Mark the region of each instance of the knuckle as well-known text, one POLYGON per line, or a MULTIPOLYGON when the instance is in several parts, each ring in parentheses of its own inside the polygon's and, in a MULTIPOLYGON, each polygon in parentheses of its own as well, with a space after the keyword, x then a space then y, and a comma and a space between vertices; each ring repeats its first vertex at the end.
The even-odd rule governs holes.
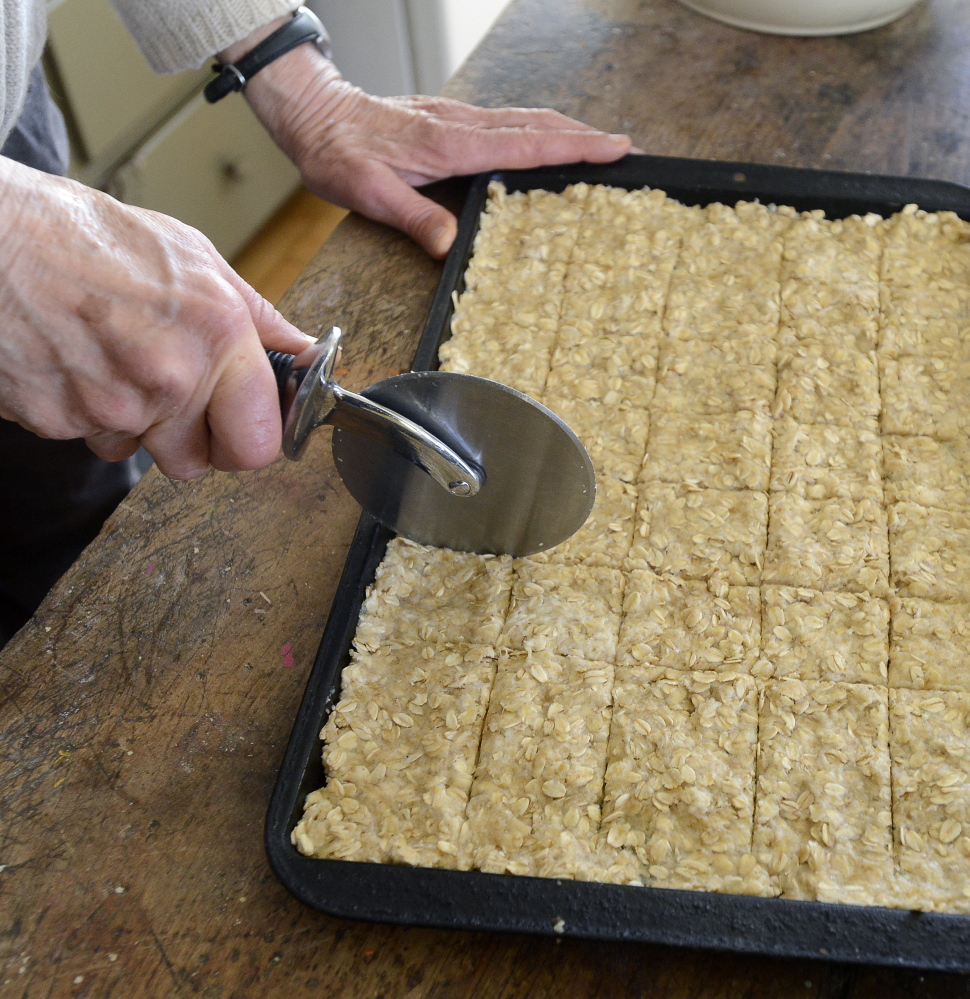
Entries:
POLYGON ((41 438, 52 440, 71 440, 85 436, 87 429, 84 425, 75 420, 42 414, 34 416, 29 415, 19 421, 23 427, 41 438))
MULTIPOLYGON (((182 360, 169 358, 143 368, 138 379, 137 389, 133 394, 135 398, 129 400, 130 410, 123 416, 134 423, 143 418, 144 410, 165 411, 185 404, 196 394, 204 372, 182 360)), ((118 426, 113 429, 127 429, 118 426)))
POLYGON ((144 408, 140 401, 132 397, 130 393, 125 392, 106 396, 96 404, 98 431, 136 437, 144 430, 144 408))
POLYGON ((453 100, 448 98, 436 96, 421 96, 415 101, 413 106, 426 113, 433 115, 446 115, 460 106, 459 102, 453 100))

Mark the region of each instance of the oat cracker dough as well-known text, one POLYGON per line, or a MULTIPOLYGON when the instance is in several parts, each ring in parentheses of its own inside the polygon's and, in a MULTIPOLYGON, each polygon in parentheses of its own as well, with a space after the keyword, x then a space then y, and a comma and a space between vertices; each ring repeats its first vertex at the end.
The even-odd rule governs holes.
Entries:
POLYGON ((894 505, 889 512, 889 543, 895 593, 902 597, 922 597, 943 602, 958 602, 970 599, 970 514, 924 507, 903 501, 894 505))
POLYGON ((754 853, 785 897, 865 904, 882 904, 893 875, 891 831, 887 692, 884 688, 862 684, 787 680, 767 682, 759 727, 758 802, 755 818, 754 853))
POLYGON ((744 410, 734 413, 702 416, 677 412, 658 412, 654 414, 648 448, 641 475, 641 482, 652 480, 671 483, 685 483, 699 488, 767 490, 771 465, 771 420, 765 410, 744 410))
POLYGON ((443 867, 457 866, 458 843, 470 790, 485 712, 495 673, 496 661, 473 649, 442 650, 429 654, 408 647, 377 653, 358 655, 342 674, 342 693, 322 732, 328 785, 308 796, 303 817, 293 832, 293 841, 306 855, 443 867))
POLYGON ((864 592, 883 597, 888 596, 889 561, 886 511, 876 500, 841 498, 816 501, 787 493, 775 493, 770 496, 769 529, 764 579, 769 583, 831 591, 864 592))
POLYGON ((637 880, 637 866, 617 851, 598 848, 597 839, 611 710, 614 670, 610 664, 545 654, 530 657, 518 653, 501 662, 492 693, 477 768, 461 838, 461 866, 495 872, 625 882, 637 880))
POLYGON ((510 608, 506 623, 504 639, 509 648, 576 656, 586 659, 612 662, 615 656, 623 587, 623 574, 616 569, 578 565, 542 564, 523 559, 517 561, 510 608))
POLYGON ((440 648, 464 645, 481 646, 492 655, 504 622, 509 603, 512 583, 512 560, 507 556, 485 556, 430 548, 396 537, 389 543, 387 552, 363 606, 354 642, 357 649, 376 652, 383 648, 404 645, 440 648))
POLYGON ((771 461, 771 492, 790 492, 809 500, 821 500, 843 497, 859 500, 868 498, 883 502, 883 448, 874 417, 870 422, 863 420, 851 427, 822 424, 802 424, 790 419, 777 419, 774 424, 774 448, 771 461))
POLYGON ((922 691, 901 689, 892 691, 893 816, 898 855, 901 904, 908 902, 916 907, 970 913, 970 723, 970 694, 962 691, 922 691))
POLYGON ((970 439, 940 440, 924 436, 892 436, 882 437, 885 474, 885 493, 887 503, 906 502, 960 512, 970 509, 970 439))
POLYGON ((760 581, 766 543, 767 497, 764 493, 746 490, 701 489, 658 482, 648 482, 641 488, 637 531, 628 561, 633 568, 651 568, 660 574, 668 573, 696 579, 719 579, 730 585, 755 585, 760 581))
POLYGON ((602 823, 606 845, 632 852, 641 865, 643 882, 667 887, 726 891, 749 894, 774 894, 764 871, 751 852, 753 801, 752 773, 757 739, 757 696, 752 678, 732 673, 697 672, 675 673, 637 667, 618 667, 602 823))
POLYGON ((894 688, 970 690, 970 603, 942 603, 916 598, 895 598, 892 603, 892 631, 890 642, 889 684, 894 688))
POLYGON ((761 612, 758 588, 743 586, 718 587, 705 582, 670 576, 661 577, 648 570, 632 570, 627 578, 617 656, 617 664, 663 666, 673 669, 749 672, 757 661, 760 639, 761 612))
POLYGON ((892 218, 825 219, 822 213, 747 204, 688 207, 655 192, 575 184, 560 192, 511 193, 493 184, 440 358, 442 368, 497 379, 533 396, 561 417, 586 445, 596 472, 597 499, 586 525, 557 548, 516 560, 431 549, 394 539, 366 597, 339 697, 322 733, 327 785, 309 795, 293 841, 308 856, 461 869, 650 886, 970 913, 970 265, 970 223, 909 208, 892 218))
POLYGON ((807 588, 767 585, 762 587, 762 657, 754 672, 761 677, 790 678, 808 681, 828 680, 885 685, 887 681, 887 662, 889 651, 889 607, 886 600, 861 593, 823 592, 807 588))

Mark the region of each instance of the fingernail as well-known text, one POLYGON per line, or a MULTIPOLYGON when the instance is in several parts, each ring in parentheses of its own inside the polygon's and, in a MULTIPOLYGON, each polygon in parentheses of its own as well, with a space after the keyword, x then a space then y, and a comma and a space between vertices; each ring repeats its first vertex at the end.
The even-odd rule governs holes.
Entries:
POLYGON ((610 134, 609 137, 610 140, 619 143, 625 143, 630 141, 629 136, 622 134, 610 134))
POLYGON ((434 233, 432 239, 433 255, 437 257, 442 257, 446 255, 452 244, 454 235, 450 227, 444 226, 437 229, 434 233))

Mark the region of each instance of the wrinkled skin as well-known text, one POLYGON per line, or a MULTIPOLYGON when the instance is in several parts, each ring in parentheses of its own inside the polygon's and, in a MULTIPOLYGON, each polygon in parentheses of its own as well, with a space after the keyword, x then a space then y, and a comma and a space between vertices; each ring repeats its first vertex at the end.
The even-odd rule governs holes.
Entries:
MULTIPOLYGON (((0 159, 0 414, 47 438, 83 438, 100 457, 119 461, 144 445, 166 476, 187 480, 209 469, 246 470, 269 464, 280 448, 281 424, 274 380, 262 348, 298 352, 311 342, 234 273, 203 235, 169 217, 120 204, 103 193, 0 159)), ((436 97, 374 98, 343 81, 331 63, 311 46, 300 47, 266 68, 246 86, 246 99, 272 136, 297 165, 307 186, 319 196, 405 231, 436 258, 445 255, 457 232, 454 216, 413 189, 415 185, 484 169, 526 167, 581 160, 607 163, 631 150, 627 137, 606 135, 549 110, 483 109, 436 97)), ((229 60, 248 50, 280 22, 272 22, 221 55, 229 60)))
POLYGON ((232 271, 202 234, 164 215, 125 206, 105 195, 0 158, 4 231, 0 244, 0 317, 0 414, 47 438, 83 438, 98 455, 111 461, 130 456, 142 442, 167 476, 191 479, 211 466, 229 471, 259 467, 271 461, 280 448, 281 424, 274 380, 262 347, 298 352, 310 342, 232 271))

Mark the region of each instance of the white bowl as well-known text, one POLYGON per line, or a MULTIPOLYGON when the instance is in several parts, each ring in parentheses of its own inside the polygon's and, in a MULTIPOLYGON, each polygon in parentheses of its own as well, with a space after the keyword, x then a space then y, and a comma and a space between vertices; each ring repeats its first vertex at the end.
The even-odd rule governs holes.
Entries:
POLYGON ((810 36, 841 34, 863 31, 883 25, 901 16, 914 6, 918 0, 680 0, 684 4, 701 13, 734 26, 774 34, 810 36))

